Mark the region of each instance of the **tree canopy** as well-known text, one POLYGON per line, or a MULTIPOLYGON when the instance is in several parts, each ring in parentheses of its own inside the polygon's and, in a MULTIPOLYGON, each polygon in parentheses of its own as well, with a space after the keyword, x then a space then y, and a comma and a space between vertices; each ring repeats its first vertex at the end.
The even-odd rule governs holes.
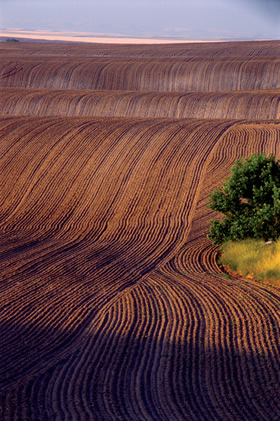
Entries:
POLYGON ((210 197, 210 202, 209 207, 213 210, 220 212, 225 216, 222 220, 217 219, 211 220, 211 227, 208 236, 215 244, 221 244, 229 240, 240 240, 248 238, 263 239, 266 241, 273 241, 280 237, 280 161, 276 161, 272 153, 268 158, 264 153, 252 155, 248 158, 237 160, 231 170, 231 176, 223 182, 222 189, 216 189, 210 197))

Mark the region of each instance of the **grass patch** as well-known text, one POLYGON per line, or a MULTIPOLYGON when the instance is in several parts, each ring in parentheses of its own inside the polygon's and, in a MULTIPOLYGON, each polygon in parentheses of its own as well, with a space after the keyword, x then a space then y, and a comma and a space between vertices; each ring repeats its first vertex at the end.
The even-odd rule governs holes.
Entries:
POLYGON ((219 262, 223 265, 230 268, 232 271, 237 272, 243 276, 247 276, 263 282, 272 284, 275 286, 280 286, 280 240, 267 244, 261 240, 246 239, 248 240, 236 241, 227 241, 222 247, 222 254, 219 259, 219 262))

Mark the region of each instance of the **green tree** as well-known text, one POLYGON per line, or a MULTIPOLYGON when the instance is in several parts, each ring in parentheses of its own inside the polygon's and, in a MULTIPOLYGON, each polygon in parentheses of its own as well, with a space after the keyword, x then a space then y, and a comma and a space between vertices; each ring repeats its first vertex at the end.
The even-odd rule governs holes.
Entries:
POLYGON ((263 153, 259 154, 254 154, 244 160, 241 159, 237 160, 231 170, 231 176, 223 182, 222 189, 216 189, 210 197, 210 202, 209 207, 213 210, 220 212, 225 216, 222 220, 215 219, 211 221, 211 226, 208 238, 213 240, 214 244, 221 244, 226 241, 231 240, 240 240, 248 238, 263 239, 266 241, 273 241, 280 237, 280 161, 276 161, 272 154, 268 157, 263 153))

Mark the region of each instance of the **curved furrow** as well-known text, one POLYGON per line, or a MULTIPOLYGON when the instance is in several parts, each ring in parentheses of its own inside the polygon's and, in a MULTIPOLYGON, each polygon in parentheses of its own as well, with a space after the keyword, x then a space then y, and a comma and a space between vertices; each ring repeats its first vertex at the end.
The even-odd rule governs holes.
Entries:
MULTIPOLYGON (((224 280, 216 262, 216 248, 209 243, 205 237, 209 222, 209 212, 206 198, 215 185, 227 175, 230 168, 240 152, 242 146, 242 156, 248 156, 253 152, 262 151, 279 155, 279 125, 271 123, 259 125, 252 123, 239 123, 226 133, 212 152, 195 214, 187 243, 168 263, 161 265, 157 272, 172 284, 181 283, 188 295, 194 293, 203 302, 210 319, 215 317, 216 323, 205 330, 212 339, 207 341, 209 349, 215 349, 216 344, 223 344, 224 352, 218 351, 222 356, 215 355, 214 359, 220 358, 225 363, 220 368, 220 373, 214 368, 212 381, 224 385, 223 397, 210 384, 209 389, 214 394, 213 405, 215 400, 220 401, 219 407, 225 408, 226 413, 217 415, 217 419, 251 419, 254 413, 254 419, 266 419, 268 411, 270 419, 276 419, 279 412, 279 405, 277 401, 279 370, 279 304, 280 295, 279 290, 270 287, 269 291, 257 282, 224 280), (199 292, 201 282, 203 290, 199 292), (242 407, 242 413, 236 410, 242 407), (231 379, 226 381, 227 376, 231 379)), ((207 413, 196 418, 207 418, 207 413)))
POLYGON ((22 56, 13 61, 8 57, 1 60, 2 73, 0 75, 0 88, 23 88, 48 89, 111 90, 185 92, 209 92, 280 89, 278 77, 280 62, 277 57, 268 59, 264 57, 238 58, 177 58, 173 60, 161 58, 139 59, 103 58, 87 59, 63 58, 57 59, 52 57, 36 58, 29 58, 22 56), (17 71, 13 70, 17 67, 17 71))
POLYGON ((124 44, 120 45, 116 44, 88 43, 53 43, 49 42, 39 43, 35 42, 8 43, 1 43, 0 49, 0 53, 4 55, 11 56, 25 55, 30 56, 39 56, 78 57, 82 58, 89 57, 130 57, 134 58, 141 57, 167 57, 171 58, 190 57, 265 57, 268 59, 271 57, 279 56, 280 46, 279 40, 264 40, 262 41, 245 41, 217 42, 181 43, 163 44, 159 45, 153 44, 124 44))
MULTIPOLYGON (((222 353, 222 349, 216 350, 212 343, 206 343, 206 348, 205 350, 200 338, 205 338, 206 332, 212 330, 208 325, 210 319, 210 324, 213 330, 216 334, 217 322, 213 322, 213 317, 215 321, 215 313, 211 305, 211 299, 200 295, 198 287, 191 288, 187 281, 179 282, 173 277, 172 281, 168 282, 163 278, 169 289, 171 288, 172 294, 176 307, 181 307, 186 314, 186 305, 191 310, 192 316, 188 318, 186 327, 186 339, 192 348, 184 350, 185 357, 187 360, 186 369, 174 375, 173 382, 176 389, 176 393, 180 393, 181 399, 185 399, 183 395, 187 392, 188 398, 196 396, 196 399, 191 403, 196 414, 196 418, 206 418, 210 407, 213 419, 219 416, 216 411, 214 403, 216 398, 213 388, 209 390, 213 390, 214 398, 209 398, 207 389, 209 385, 205 386, 205 380, 201 378, 199 372, 201 367, 206 368, 205 361, 208 347, 214 354, 213 359, 217 360, 217 354, 222 353), (182 373, 189 373, 190 377, 182 375, 182 373), (180 386, 179 378, 182 381, 180 386), (178 390, 181 385, 180 392, 178 390), (208 311, 211 316, 209 317, 208 311), (198 326, 196 326, 199 320, 198 326)), ((176 317, 174 317, 174 324, 178 330, 176 317)), ((219 323, 220 329, 223 330, 223 323, 219 323)), ((224 321, 225 314, 223 314, 222 321, 224 321)), ((172 342, 178 343, 173 338, 172 342)), ((217 374, 215 380, 217 381, 217 374)))
POLYGON ((164 379, 158 374, 166 370, 165 366, 166 354, 171 351, 170 346, 164 344, 164 337, 169 330, 169 319, 173 312, 166 306, 166 302, 153 293, 154 288, 149 286, 143 289, 138 287, 129 294, 124 295, 123 299, 117 301, 104 316, 100 327, 90 329, 87 342, 82 341, 80 350, 75 360, 70 360, 62 375, 57 378, 58 385, 52 390, 55 394, 51 398, 68 404, 61 411, 61 417, 74 416, 78 419, 85 419, 90 414, 97 419, 115 419, 122 418, 127 419, 137 417, 137 419, 178 419, 178 409, 170 399, 171 406, 168 410, 157 392, 159 385, 162 389, 164 379), (75 402, 79 402, 79 416, 75 407, 75 402), (76 399, 68 398, 75 395, 76 399), (111 368, 108 372, 108 364, 111 368))
POLYGON ((253 153, 265 152, 268 156, 272 152, 276 157, 280 157, 280 128, 279 123, 266 121, 267 122, 240 122, 233 126, 224 134, 219 143, 213 151, 206 170, 206 176, 204 179, 192 224, 188 237, 188 241, 168 264, 176 270, 183 271, 190 268, 195 273, 219 273, 220 270, 217 265, 217 258, 218 248, 210 244, 206 237, 209 227, 209 220, 214 218, 217 215, 212 211, 208 209, 209 199, 209 194, 213 191, 215 187, 220 187, 221 183, 230 173, 230 169, 234 163, 240 156, 249 156, 253 153))
POLYGON ((280 131, 279 118, 279 41, 192 44, 163 46, 135 46, 7 43, 1 46, 0 151, 0 210, 1 370, 0 418, 6 421, 81 420, 228 421, 279 420, 279 372, 280 289, 239 277, 234 279, 223 273, 217 264, 218 249, 206 239, 210 221, 216 214, 207 208, 209 195, 229 173, 235 159, 259 152, 280 156, 280 131))
POLYGON ((11 386, 12 379, 18 379, 53 364, 55 358, 60 358, 73 347, 82 330, 86 329, 92 317, 95 317, 127 287, 134 284, 170 255, 174 254, 186 236, 193 214, 207 157, 223 132, 234 123, 229 121, 171 120, 87 120, 81 119, 19 118, 24 122, 21 133, 18 116, 14 134, 11 130, 11 118, 7 117, 3 119, 3 138, 11 139, 1 163, 5 169, 10 162, 11 170, 8 181, 3 171, 2 183, 6 188, 3 204, 1 229, 5 236, 1 245, 5 253, 1 256, 0 267, 5 280, 2 285, 4 310, 3 317, 8 314, 3 350, 2 371, 8 370, 5 387, 11 386), (13 355, 12 365, 7 365, 8 349, 14 341, 15 324, 21 319, 23 334, 13 355), (30 139, 25 131, 26 120, 31 125, 30 139), (94 312, 90 316, 89 303, 93 304, 94 312), (38 342, 38 346, 31 346, 34 341, 38 342), (29 319, 33 325, 28 329, 29 319), (62 328, 67 320, 67 329, 62 328))
MULTIPOLYGON (((149 279, 153 287, 160 286, 162 299, 168 300, 169 308, 168 318, 170 327, 168 331, 164 330, 165 342, 168 344, 167 363, 163 373, 158 373, 158 385, 157 390, 161 390, 164 384, 165 388, 165 396, 161 400, 161 406, 163 406, 163 399, 167 400, 167 406, 173 409, 172 419, 182 419, 191 413, 191 419, 197 417, 199 412, 197 408, 205 406, 206 394, 195 391, 195 375, 197 360, 197 352, 199 345, 197 341, 199 334, 204 328, 204 319, 203 308, 196 299, 195 294, 190 293, 183 305, 181 293, 177 285, 166 283, 164 279, 156 277, 154 273, 149 279)), ((168 419, 168 415, 164 418, 168 419)))
MULTIPOLYGON (((199 172, 192 173, 192 180, 187 179, 187 168, 181 173, 181 166, 186 163, 186 157, 194 168, 197 164, 195 156, 201 137, 207 135, 214 144, 217 134, 229 123, 217 122, 204 123, 199 121, 176 122, 171 121, 131 122, 123 121, 122 130, 116 143, 115 137, 121 123, 119 122, 110 127, 102 120, 82 126, 82 131, 78 127, 73 135, 59 140, 42 159, 43 165, 35 161, 37 168, 35 173, 32 168, 32 162, 26 157, 26 174, 22 175, 22 169, 13 167, 8 183, 2 182, 11 188, 3 198, 3 204, 7 209, 3 225, 6 232, 20 230, 22 225, 26 229, 30 223, 29 231, 37 231, 40 226, 46 231, 49 223, 51 231, 63 239, 63 231, 69 232, 70 226, 72 239, 77 219, 80 240, 83 220, 85 233, 92 229, 93 222, 104 220, 105 215, 108 222, 113 226, 121 220, 137 220, 139 201, 144 199, 148 190, 150 199, 146 204, 140 217, 145 221, 151 216, 156 214, 161 203, 161 215, 165 216, 165 209, 173 207, 173 213, 182 208, 181 203, 185 198, 182 183, 190 185, 199 183, 199 172), (29 187, 18 181, 21 177, 36 181, 29 187), (171 181, 178 183, 177 197, 169 194, 173 189, 171 181), (95 141, 93 137, 97 122, 101 135, 95 141), (67 151, 70 157, 66 162, 60 150, 67 151), (161 196, 157 195, 159 182, 163 187, 161 196), (113 168, 112 176, 105 179, 104 175, 113 168), (70 215, 69 210, 73 204, 73 195, 76 205, 70 215), (59 191, 53 182, 54 176, 59 183, 59 191), (108 199, 108 206, 104 208, 104 194, 108 199), (169 161, 168 165, 162 168, 163 160, 169 161), (157 176, 146 178, 147 172, 157 176), (162 138, 162 142, 157 142, 158 135, 162 138), (32 216, 36 208, 36 219, 32 216), (120 211, 125 213, 121 218, 120 211), (12 226, 8 223, 12 218, 12 226), (106 127, 106 132, 100 131, 106 127), (135 194, 129 195, 129 190, 135 194), (46 200, 49 204, 46 210, 46 200), (64 218, 63 226, 60 222, 64 218), (73 173, 73 178, 68 176, 73 173)), ((13 157, 19 159, 21 152, 25 148, 21 144, 22 138, 18 132, 19 140, 15 144, 16 151, 13 157)), ((4 167, 12 160, 9 154, 5 156, 4 167)), ((50 126, 49 137, 54 134, 50 126)), ((34 144, 38 140, 34 135, 34 144)), ((207 156, 207 149, 202 152, 207 156)), ((203 155, 198 159, 203 162, 203 155)), ((40 125, 42 120, 36 120, 40 125)), ((10 138, 14 135, 9 132, 10 138)), ((72 127, 74 123, 69 121, 72 127)))
MULTIPOLYGON (((194 309, 202 308, 198 317, 205 329, 200 329, 199 334, 194 343, 199 345, 200 353, 197 357, 199 361, 198 365, 190 364, 195 374, 191 382, 182 386, 184 393, 192 385, 192 392, 201 399, 201 395, 206 397, 208 403, 201 401, 199 406, 201 413, 196 415, 197 419, 250 419, 254 413, 254 419, 264 419, 268 407, 272 417, 280 410, 277 401, 277 384, 279 373, 278 359, 279 355, 279 330, 275 328, 275 323, 279 323, 279 307, 274 304, 279 304, 280 293, 276 290, 278 298, 273 304, 270 298, 264 300, 263 291, 259 290, 259 294, 250 285, 241 283, 237 284, 229 281, 204 275, 178 274, 166 271, 163 275, 162 270, 158 273, 167 288, 181 288, 183 292, 181 296, 176 294, 176 305, 183 308, 184 313, 187 300, 194 309), (215 407, 219 412, 211 418, 207 412, 210 408, 213 412, 215 407), (270 316, 273 310, 275 316, 270 316)), ((173 381, 179 389, 178 375, 173 381)), ((194 332, 190 332, 190 342, 194 337, 194 332)), ((178 329, 178 319, 175 318, 176 329, 178 329)), ((181 375, 187 373, 182 369, 181 375)))
POLYGON ((70 90, 12 88, 2 88, 0 99, 0 112, 7 115, 30 115, 53 116, 79 116, 83 117, 94 116, 110 117, 117 116, 121 117, 192 118, 269 119, 277 119, 280 115, 280 90, 246 91, 216 92, 193 92, 189 93, 165 92, 110 91, 92 91, 70 90))

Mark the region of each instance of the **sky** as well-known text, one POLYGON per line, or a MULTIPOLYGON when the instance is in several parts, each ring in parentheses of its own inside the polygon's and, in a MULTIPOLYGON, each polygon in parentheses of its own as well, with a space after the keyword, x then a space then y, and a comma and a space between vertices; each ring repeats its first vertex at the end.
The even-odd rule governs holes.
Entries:
POLYGON ((0 0, 0 29, 11 29, 53 31, 87 33, 114 36, 144 37, 151 38, 176 38, 190 40, 201 39, 205 40, 228 39, 280 39, 280 0, 0 0))

